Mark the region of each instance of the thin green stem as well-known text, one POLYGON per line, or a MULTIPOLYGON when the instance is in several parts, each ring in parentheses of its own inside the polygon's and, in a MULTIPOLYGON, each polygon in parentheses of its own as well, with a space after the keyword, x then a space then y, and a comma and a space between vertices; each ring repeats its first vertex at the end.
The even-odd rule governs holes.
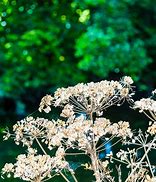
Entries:
POLYGON ((71 171, 71 174, 75 182, 79 182, 78 181, 73 173, 71 171))
POLYGON ((155 137, 152 142, 151 144, 150 142, 150 145, 148 149, 146 151, 144 155, 134 169, 133 169, 128 177, 125 182, 128 182, 130 178, 140 165, 143 161, 148 153, 151 149, 152 146, 156 139, 155 137))
POLYGON ((124 164, 128 165, 128 163, 126 162, 113 157, 111 157, 112 159, 124 164))
POLYGON ((146 156, 146 157, 150 171, 151 171, 152 177, 154 177, 154 176, 151 166, 149 159, 147 153, 146 155, 147 151, 145 145, 143 145, 146 156))
POLYGON ((42 146, 37 138, 35 136, 35 139, 41 149, 46 156, 47 154, 42 146))
MULTIPOLYGON (((111 145, 111 147, 106 148, 108 149, 112 147, 121 141, 123 139, 119 139, 119 140, 111 145)), ((105 151, 107 149, 103 148, 105 149, 98 150, 97 152, 105 151)), ((110 139, 110 141, 111 141, 111 140, 110 139)))
POLYGON ((85 155, 85 153, 65 153, 65 155, 85 155))
POLYGON ((52 176, 48 178, 43 180, 43 182, 47 181, 56 176, 57 175, 59 175, 57 173, 52 176))
POLYGON ((100 146, 98 146, 96 150, 98 150, 102 147, 104 147, 102 146, 108 143, 115 138, 114 137, 113 135, 109 138, 110 139, 105 141, 107 142, 103 142, 100 146))
POLYGON ((59 172, 61 176, 65 179, 66 182, 70 182, 62 172, 61 171, 59 172))
POLYGON ((144 111, 142 112, 150 119, 155 122, 155 120, 151 117, 144 111))

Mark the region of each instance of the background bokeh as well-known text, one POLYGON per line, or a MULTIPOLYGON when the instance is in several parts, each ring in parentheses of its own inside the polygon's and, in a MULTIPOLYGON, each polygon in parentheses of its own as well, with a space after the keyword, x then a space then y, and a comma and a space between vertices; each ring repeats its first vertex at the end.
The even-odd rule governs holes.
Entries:
MULTIPOLYGON (((137 93, 136 99, 142 96, 149 96, 152 89, 156 88, 156 11, 155 0, 80 0, 31 0, 27 1, 23 0, 1 0, 0 3, 0 133, 0 169, 5 162, 14 161, 16 156, 22 151, 21 146, 15 146, 12 141, 2 142, 2 132, 6 126, 11 127, 16 121, 37 110, 41 98, 47 93, 53 93, 59 87, 73 85, 79 82, 98 81, 104 79, 111 79, 118 80, 124 75, 130 75, 135 81, 137 93)), ((124 106, 124 111, 121 109, 110 110, 105 114, 113 120, 121 119, 133 121, 136 127, 146 127, 145 117, 140 115, 124 106)), ((90 181, 86 174, 85 182, 90 181)), ((5 179, 0 181, 10 181, 5 179)))

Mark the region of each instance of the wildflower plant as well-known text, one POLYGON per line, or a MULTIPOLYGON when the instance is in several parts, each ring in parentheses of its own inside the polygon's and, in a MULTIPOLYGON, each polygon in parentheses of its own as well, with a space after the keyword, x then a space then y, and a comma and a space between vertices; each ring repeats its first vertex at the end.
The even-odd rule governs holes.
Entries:
MULTIPOLYGON (((95 83, 91 82, 86 84, 80 83, 75 86, 66 88, 61 88, 57 89, 53 96, 47 95, 42 98, 39 108, 40 112, 50 113, 54 106, 61 108, 60 118, 56 120, 51 120, 43 118, 34 118, 30 116, 16 123, 13 127, 13 133, 7 131, 3 139, 13 138, 17 145, 21 144, 27 148, 26 154, 20 154, 17 158, 15 163, 6 163, 2 170, 2 177, 10 177, 19 178, 25 181, 38 182, 51 180, 54 176, 59 175, 67 182, 73 181, 78 182, 76 171, 70 164, 67 157, 72 155, 77 156, 83 155, 89 157, 89 162, 80 164, 86 169, 93 171, 94 179, 97 182, 117 182, 152 182, 156 181, 155 164, 151 164, 149 157, 149 152, 156 149, 156 101, 152 97, 135 102, 132 98, 134 93, 132 84, 134 83, 131 77, 125 76, 119 81, 103 81, 95 83), (125 121, 119 121, 116 123, 112 123, 109 119, 104 117, 104 111, 108 108, 115 105, 120 106, 124 101, 128 101, 130 107, 146 114, 150 120, 149 127, 145 133, 141 130, 133 132, 130 128, 129 122, 125 121), (110 141, 113 148, 119 142, 122 148, 117 153, 110 151, 104 158, 100 158, 100 153, 108 148, 105 147, 110 141), (127 176, 123 178, 122 166, 126 166, 127 170, 127 176), (144 154, 138 157, 138 151, 144 150, 144 154), (65 174, 66 172, 70 173, 71 177, 65 174), (118 177, 115 177, 114 173, 118 173, 118 177), (111 167, 113 163, 115 167, 111 167)), ((156 93, 153 90, 153 95, 156 93)))

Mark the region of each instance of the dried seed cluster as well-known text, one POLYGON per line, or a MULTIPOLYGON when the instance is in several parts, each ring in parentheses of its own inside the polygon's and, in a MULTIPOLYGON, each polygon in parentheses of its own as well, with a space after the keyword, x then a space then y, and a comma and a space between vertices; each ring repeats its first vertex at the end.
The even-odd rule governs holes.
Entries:
MULTIPOLYGON (((66 182, 70 182, 66 173, 67 170, 71 175, 72 181, 77 182, 75 171, 68 160, 68 155, 87 155, 90 159, 90 161, 81 165, 87 170, 93 170, 96 182, 100 182, 104 181, 115 182, 116 180, 113 175, 114 169, 118 174, 118 178, 120 182, 156 182, 156 176, 155 172, 156 166, 150 163, 149 152, 156 149, 156 102, 152 97, 133 102, 132 98, 133 92, 133 81, 131 77, 125 76, 119 81, 103 81, 95 83, 91 82, 86 84, 81 83, 75 86, 66 88, 61 88, 57 89, 53 96, 47 95, 42 98, 39 108, 40 113, 41 112, 49 113, 53 107, 61 107, 62 109, 59 119, 55 120, 50 119, 29 117, 17 122, 13 127, 13 133, 7 131, 4 140, 12 137, 17 145, 21 144, 27 147, 27 154, 20 154, 14 164, 10 163, 6 163, 2 170, 2 178, 6 174, 8 178, 13 174, 13 178, 19 178, 25 181, 38 182, 50 180, 56 175, 60 175, 66 182), (133 132, 130 128, 130 124, 126 121, 112 122, 108 119, 104 117, 104 110, 114 105, 119 106, 126 100, 131 104, 131 108, 138 109, 150 118, 150 123, 146 133, 143 133, 141 130, 133 132), (126 165, 128 171, 126 179, 122 180, 122 170, 121 165, 126 165), (120 142, 121 149, 115 152, 111 148, 120 142), (105 158, 101 159, 100 156, 101 152, 106 152, 105 158), (111 163, 114 163, 115 167, 111 168, 111 163), (140 151, 145 153, 139 156, 140 151)), ((151 92, 154 96, 155 91, 151 92)))

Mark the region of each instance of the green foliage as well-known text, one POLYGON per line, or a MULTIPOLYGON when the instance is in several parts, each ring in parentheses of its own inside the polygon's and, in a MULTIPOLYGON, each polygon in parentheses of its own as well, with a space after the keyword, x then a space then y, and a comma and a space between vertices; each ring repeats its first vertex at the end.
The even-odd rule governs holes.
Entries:
POLYGON ((13 0, 9 1, 1 7, 2 18, 1 23, 6 22, 0 29, 2 35, 0 42, 1 48, 0 50, 1 58, 0 62, 1 66, 1 78, 0 83, 1 88, 6 94, 17 95, 24 91, 25 88, 37 88, 49 85, 53 86, 58 85, 64 85, 68 84, 70 79, 71 84, 85 79, 84 75, 82 75, 80 70, 77 70, 76 64, 73 52, 74 39, 76 32, 70 29, 74 24, 77 19, 78 15, 76 15, 69 3, 65 7, 65 3, 63 0, 64 6, 60 6, 58 1, 35 1, 27 1, 29 2, 13 0), (71 17, 73 22, 70 23, 71 17), (68 16, 68 9, 70 13, 68 16))
POLYGON ((64 0, 34 0, 25 1, 23 0, 3 0, 0 5, 0 60, 0 95, 20 96, 25 93, 25 89, 35 88, 36 89, 48 87, 64 86, 74 84, 83 81, 88 81, 91 74, 100 78, 104 78, 111 74, 121 75, 126 74, 131 76, 138 81, 140 77, 142 83, 156 76, 153 72, 144 77, 141 76, 153 69, 154 60, 156 56, 155 50, 156 44, 156 32, 155 25, 156 19, 154 15, 156 10, 152 0, 145 0, 141 1, 137 0, 98 0, 94 1, 90 0, 72 0, 68 1, 64 0), (152 65, 150 68, 148 65, 152 65))
MULTIPOLYGON (((88 23, 89 26, 87 28, 81 35, 77 40, 76 45, 76 56, 81 58, 81 59, 78 65, 80 69, 89 70, 101 77, 106 76, 111 72, 115 72, 117 73, 121 72, 132 76, 136 80, 138 80, 142 71, 152 60, 147 54, 146 45, 142 38, 143 33, 136 27, 136 17, 137 9, 132 13, 131 8, 136 6, 139 1, 128 1, 124 0, 120 1, 116 1, 112 0, 103 2, 99 1, 94 4, 88 0, 84 1, 91 5, 91 17, 88 23)), ((153 3, 149 1, 144 1, 138 5, 141 7, 144 2, 148 5, 153 3)))

